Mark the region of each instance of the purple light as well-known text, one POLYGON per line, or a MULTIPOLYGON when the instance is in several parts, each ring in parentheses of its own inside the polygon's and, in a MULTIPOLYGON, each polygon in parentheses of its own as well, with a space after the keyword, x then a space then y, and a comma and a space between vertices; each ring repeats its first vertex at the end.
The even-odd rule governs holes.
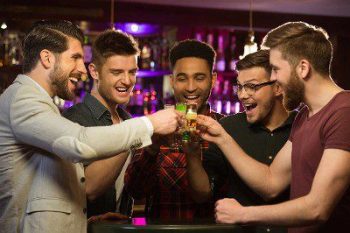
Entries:
POLYGON ((116 26, 116 28, 133 35, 140 36, 147 35, 158 34, 160 30, 159 26, 157 25, 148 24, 142 23, 143 24, 135 23, 117 23, 116 26))
POLYGON ((135 217, 137 218, 132 218, 132 224, 136 226, 143 226, 147 225, 146 218, 142 217, 135 217))
POLYGON ((139 28, 138 24, 131 24, 131 26, 130 27, 132 32, 137 33, 139 29, 139 28))

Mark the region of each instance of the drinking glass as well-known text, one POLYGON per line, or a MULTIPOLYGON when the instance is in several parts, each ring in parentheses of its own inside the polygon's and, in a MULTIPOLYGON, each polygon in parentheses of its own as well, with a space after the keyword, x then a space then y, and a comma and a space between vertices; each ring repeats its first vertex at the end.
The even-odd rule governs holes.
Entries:
MULTIPOLYGON (((169 135, 169 146, 171 150, 173 150, 178 151, 179 149, 179 143, 177 142, 176 133, 175 131, 173 134, 169 135)), ((165 104, 164 107, 164 109, 175 109, 175 106, 171 104, 165 104)))

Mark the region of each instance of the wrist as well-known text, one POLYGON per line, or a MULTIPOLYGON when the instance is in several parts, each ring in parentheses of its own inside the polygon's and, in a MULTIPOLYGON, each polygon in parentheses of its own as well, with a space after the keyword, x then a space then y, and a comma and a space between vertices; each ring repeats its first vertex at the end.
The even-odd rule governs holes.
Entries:
POLYGON ((224 133, 218 138, 217 142, 217 146, 221 148, 221 147, 225 147, 224 146, 229 144, 228 141, 229 143, 231 139, 232 139, 230 135, 229 136, 226 132, 224 133))

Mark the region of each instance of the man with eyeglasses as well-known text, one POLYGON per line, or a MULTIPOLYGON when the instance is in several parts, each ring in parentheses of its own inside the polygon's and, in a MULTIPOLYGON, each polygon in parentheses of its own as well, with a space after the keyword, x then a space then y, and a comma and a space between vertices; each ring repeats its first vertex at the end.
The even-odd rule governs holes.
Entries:
MULTIPOLYGON (((237 63, 238 76, 235 90, 239 99, 244 107, 245 111, 222 119, 220 122, 223 127, 228 133, 242 148, 248 154, 255 159, 266 164, 271 164, 275 156, 288 139, 292 123, 296 114, 295 112, 287 112, 283 106, 283 102, 282 90, 274 81, 270 81, 271 68, 269 62, 269 52, 266 50, 262 50, 249 55, 237 63)), ((244 183, 225 158, 223 153, 215 144, 210 144, 208 151, 204 152, 203 163, 203 167, 194 159, 199 155, 193 155, 192 163, 188 163, 189 180, 195 198, 204 201, 212 197, 216 199, 223 197, 235 198, 240 203, 245 206, 268 204, 273 202, 263 199, 258 195, 244 183)), ((275 228, 268 226, 264 227, 252 227, 252 232, 286 232, 286 228, 275 228)), ((279 202, 288 199, 288 193, 286 192, 276 198, 273 203, 279 202)))

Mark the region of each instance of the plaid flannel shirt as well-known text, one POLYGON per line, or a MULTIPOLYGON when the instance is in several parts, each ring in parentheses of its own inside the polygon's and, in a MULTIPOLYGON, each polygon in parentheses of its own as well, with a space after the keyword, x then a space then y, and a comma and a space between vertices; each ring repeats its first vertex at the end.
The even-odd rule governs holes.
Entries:
MULTIPOLYGON (((148 149, 143 149, 140 153, 136 153, 131 162, 126 172, 125 179, 125 187, 129 194, 136 199, 146 198, 146 206, 145 213, 147 217, 166 219, 175 219, 190 220, 194 218, 213 218, 213 203, 199 204, 195 203, 190 196, 186 171, 186 158, 184 153, 169 148, 167 140, 163 140, 166 142, 160 148, 160 152, 156 155, 149 153, 148 149)), ((224 116, 209 110, 207 115, 217 120, 224 116)), ((202 151, 208 148, 208 142, 202 140, 201 145, 202 151)), ((164 139, 170 136, 163 136, 164 139)))

